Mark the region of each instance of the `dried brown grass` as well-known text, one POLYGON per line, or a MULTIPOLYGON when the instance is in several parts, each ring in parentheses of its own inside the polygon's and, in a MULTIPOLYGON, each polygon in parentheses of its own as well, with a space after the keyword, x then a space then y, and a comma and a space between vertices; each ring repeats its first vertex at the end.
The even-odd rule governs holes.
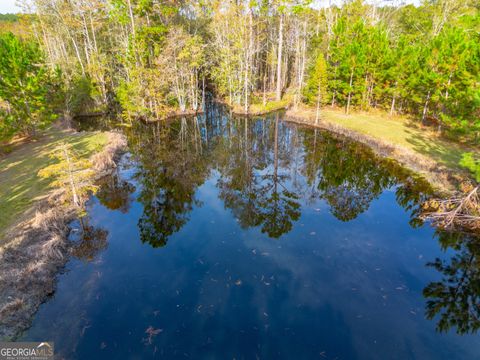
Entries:
POLYGON ((103 174, 116 168, 116 157, 125 149, 127 145, 127 141, 124 135, 118 132, 112 132, 114 131, 108 133, 108 139, 107 144, 104 149, 100 152, 92 156, 91 160, 93 164, 95 170, 97 174, 103 174))
MULTIPOLYGON (((63 191, 51 191, 47 198, 36 204, 32 218, 17 225, 8 235, 14 238, 8 245, 0 249, 0 339, 14 339, 25 329, 30 325, 31 320, 41 303, 45 301, 55 290, 56 276, 68 260, 73 245, 67 240, 69 230, 68 223, 75 218, 77 211, 72 205, 59 205, 66 204, 63 191)), ((121 133, 110 132, 108 144, 101 152, 93 156, 92 160, 96 173, 96 177, 102 176, 111 169, 115 167, 115 157, 127 146, 125 137, 121 133)))
POLYGON ((36 311, 39 305, 53 292, 55 277, 59 269, 64 266, 67 259, 68 245, 66 239, 68 232, 67 223, 73 219, 74 212, 67 209, 58 209, 48 200, 39 204, 34 219, 21 225, 15 246, 8 246, 0 255, 0 292, 0 339, 12 339, 18 334, 19 330, 23 329, 29 325, 31 317, 36 311))

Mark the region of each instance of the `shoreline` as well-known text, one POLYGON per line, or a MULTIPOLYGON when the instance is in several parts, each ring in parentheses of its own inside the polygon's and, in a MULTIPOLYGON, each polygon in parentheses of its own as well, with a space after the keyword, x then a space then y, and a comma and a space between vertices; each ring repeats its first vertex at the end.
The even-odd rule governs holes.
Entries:
MULTIPOLYGON (((321 117, 318 124, 314 124, 315 113, 315 109, 304 107, 297 109, 293 108, 291 102, 279 104, 271 108, 254 111, 245 112, 243 108, 230 105, 223 99, 215 97, 214 101, 227 107, 232 115, 246 117, 257 117, 279 111, 285 111, 285 120, 290 122, 326 130, 345 136, 368 146, 380 157, 393 159, 408 169, 422 176, 443 196, 447 196, 456 192, 462 183, 471 181, 471 176, 467 170, 460 169, 456 169, 440 163, 436 160, 426 155, 421 154, 411 149, 393 142, 369 135, 325 119, 321 117)), ((174 112, 169 114, 162 118, 151 120, 144 120, 149 123, 185 116, 190 116, 204 113, 201 111, 188 110, 185 112, 174 112)))
POLYGON ((244 117, 252 116, 254 117, 259 116, 266 115, 274 112, 287 110, 288 109, 288 105, 279 105, 279 106, 266 110, 259 110, 251 112, 246 112, 243 110, 236 110, 235 108, 231 107, 231 112, 233 115, 240 116, 246 116, 244 117))
MULTIPOLYGON (((249 111, 245 112, 243 106, 233 105, 229 104, 227 101, 221 98, 215 98, 213 101, 218 103, 228 108, 231 114, 237 116, 249 117, 250 116, 260 116, 268 114, 274 112, 287 110, 291 105, 290 101, 287 100, 287 102, 274 105, 272 108, 266 109, 261 109, 254 111, 250 110, 256 105, 250 104, 249 111)), ((275 101, 270 101, 266 103, 268 104, 275 103, 275 101)))
POLYGON ((168 113, 164 116, 160 118, 150 119, 142 119, 147 123, 153 123, 161 121, 165 121, 173 118, 185 116, 193 116, 197 115, 202 114, 205 112, 201 109, 197 110, 192 110, 190 109, 183 112, 179 110, 177 111, 173 111, 168 113))
MULTIPOLYGON (((32 320, 40 305, 56 290, 57 276, 64 267, 71 255, 72 245, 68 239, 70 231, 69 223, 77 217, 77 212, 73 205, 57 206, 62 200, 63 190, 52 190, 43 199, 36 202, 26 213, 25 219, 6 231, 4 236, 12 239, 6 246, 0 249, 0 340, 14 340, 26 329, 30 326, 32 320)), ((114 171, 119 156, 125 149, 127 145, 125 135, 111 131, 106 133, 108 140, 103 149, 90 157, 95 171, 93 178, 96 182, 114 171)))
POLYGON ((438 191, 444 195, 449 195, 454 193, 458 188, 462 182, 469 181, 470 178, 468 173, 452 169, 440 164, 432 158, 425 156, 405 147, 371 136, 332 122, 320 117, 319 122, 316 124, 313 116, 305 116, 304 111, 299 111, 292 108, 286 110, 285 120, 289 122, 330 131, 366 145, 372 149, 377 156, 393 159, 408 169, 422 176, 438 191))

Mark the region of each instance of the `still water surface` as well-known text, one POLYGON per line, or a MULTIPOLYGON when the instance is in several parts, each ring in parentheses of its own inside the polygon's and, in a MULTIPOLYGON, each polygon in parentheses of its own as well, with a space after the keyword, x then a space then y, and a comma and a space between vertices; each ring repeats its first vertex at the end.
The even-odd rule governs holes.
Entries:
POLYGON ((478 284, 478 246, 473 239, 438 234, 429 226, 416 221, 417 204, 429 194, 428 186, 394 164, 377 159, 365 147, 329 133, 284 123, 282 113, 255 119, 231 118, 219 108, 212 108, 206 116, 135 126, 125 131, 129 140, 129 152, 123 156, 117 173, 103 182, 101 189, 88 205, 87 236, 82 239, 78 230, 70 235, 76 243, 75 255, 59 278, 56 294, 43 305, 22 340, 53 340, 60 359, 135 359, 146 358, 193 359, 480 359, 480 339, 470 332, 475 329, 475 280, 478 284), (426 320, 427 300, 447 319, 446 332, 438 332, 439 316, 426 320), (457 290, 452 298, 446 285, 457 290), (463 325, 464 336, 455 333, 463 325))

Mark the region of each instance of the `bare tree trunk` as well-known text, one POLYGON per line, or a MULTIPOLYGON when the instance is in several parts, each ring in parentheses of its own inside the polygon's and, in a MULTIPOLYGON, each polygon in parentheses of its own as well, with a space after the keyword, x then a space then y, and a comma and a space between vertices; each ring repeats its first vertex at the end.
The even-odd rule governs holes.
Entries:
POLYGON ((89 65, 90 67, 90 58, 89 53, 88 46, 85 36, 84 39, 84 51, 88 67, 89 65))
MULTIPOLYGON (((336 92, 337 94, 336 86, 335 87, 333 90, 332 100, 331 107, 333 108, 335 106, 336 92)), ((335 84, 336 84, 337 76, 337 67, 335 64, 334 78, 335 84)))
POLYGON ((203 111, 206 111, 205 93, 205 78, 206 77, 202 76, 202 107, 203 111))
POLYGON ((264 73, 263 82, 263 106, 266 106, 266 79, 267 75, 265 74, 264 73))
POLYGON ((80 207, 80 204, 76 188, 76 185, 73 176, 73 171, 71 161, 66 146, 64 145, 63 149, 64 155, 68 165, 68 170, 69 180, 72 192, 73 200, 75 206, 80 207))
MULTIPOLYGON (((274 56, 271 56, 270 73, 269 78, 270 82, 269 86, 269 90, 275 89, 276 71, 276 60, 274 56)), ((272 50, 274 54, 277 54, 278 49, 273 45, 272 46, 272 50)))
POLYGON ((92 48, 88 29, 85 17, 83 13, 82 14, 82 20, 84 31, 84 36, 85 52, 87 63, 90 64, 90 51, 92 48))
POLYGON ((77 44, 75 40, 68 29, 67 30, 69 35, 71 39, 74 46, 75 52, 80 65, 82 71, 82 75, 85 76, 85 70, 82 59, 81 58, 79 50, 77 44))
POLYGON ((95 51, 98 55, 98 49, 96 35, 95 31, 91 14, 89 16, 90 21, 90 25, 92 33, 94 46, 95 51))
POLYGON ((426 115, 427 115, 428 105, 430 98, 431 91, 429 89, 427 96, 424 106, 424 107, 422 115, 422 124, 425 125, 426 115))
POLYGON ((37 14, 37 16, 40 21, 40 25, 44 42, 49 56, 49 60, 53 63, 54 60, 53 53, 51 50, 49 42, 47 38, 47 37, 43 22, 41 18, 41 15, 37 14))
POLYGON ((253 47, 253 19, 252 10, 250 10, 249 15, 249 42, 246 54, 245 74, 244 81, 244 89, 245 95, 244 108, 244 112, 248 114, 249 108, 249 82, 251 62, 253 47))
POLYGON ((398 82, 396 82, 394 88, 395 89, 393 94, 391 106, 390 113, 390 115, 393 115, 395 111, 396 94, 395 91, 397 87, 398 82))
POLYGON ((134 21, 133 11, 132 7, 131 2, 130 0, 127 0, 127 3, 131 25, 133 37, 135 38, 136 34, 135 22, 134 21))
POLYGON ((186 108, 186 101, 185 97, 187 96, 185 90, 185 85, 183 81, 178 78, 183 75, 179 71, 176 59, 177 58, 177 54, 175 53, 173 57, 174 58, 175 80, 175 91, 181 112, 185 112, 186 108))
POLYGON ((349 114, 349 110, 351 101, 352 88, 353 80, 353 74, 354 72, 352 68, 351 73, 349 85, 349 90, 347 104, 346 108, 346 112, 347 116, 349 114))
POLYGON ((299 86, 300 100, 299 98, 300 102, 302 98, 301 93, 303 86, 305 71, 306 62, 307 54, 306 56, 307 44, 307 21, 304 21, 303 34, 302 55, 302 59, 300 73, 299 86))
POLYGON ((390 115, 393 115, 395 110, 395 102, 396 100, 395 93, 392 98, 391 108, 390 111, 390 115))
POLYGON ((447 84, 447 86, 445 94, 445 99, 447 100, 449 96, 449 92, 448 90, 450 86, 451 83, 452 73, 450 73, 449 76, 447 84))
POLYGON ((321 98, 321 82, 319 81, 317 97, 317 102, 316 115, 315 124, 318 125, 320 112, 321 98))
POLYGON ((297 108, 302 99, 302 92, 304 79, 306 60, 306 52, 307 30, 307 23, 308 22, 304 21, 303 26, 303 36, 302 43, 300 47, 299 61, 298 78, 297 88, 295 96, 294 103, 295 108, 297 108))
POLYGON ((276 95, 276 99, 277 101, 281 100, 282 94, 282 63, 283 41, 283 14, 281 14, 280 17, 279 31, 278 38, 278 44, 277 65, 277 74, 276 95))

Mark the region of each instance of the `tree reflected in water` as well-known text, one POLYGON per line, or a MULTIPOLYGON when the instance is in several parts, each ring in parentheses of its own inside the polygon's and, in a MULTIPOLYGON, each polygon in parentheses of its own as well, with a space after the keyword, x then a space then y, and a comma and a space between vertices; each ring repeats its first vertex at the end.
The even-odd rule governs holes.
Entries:
POLYGON ((140 194, 137 200, 144 205, 143 213, 138 223, 141 240, 155 247, 162 247, 167 243, 170 236, 179 231, 188 220, 188 214, 197 203, 195 199, 195 191, 205 180, 208 173, 206 159, 203 155, 203 145, 198 119, 192 122, 184 118, 179 121, 167 124, 157 123, 150 126, 142 126, 141 132, 130 134, 130 146, 139 164, 135 178, 141 186, 140 194))
POLYGON ((309 186, 316 187, 318 198, 324 199, 330 206, 332 214, 341 221, 349 221, 354 219, 360 214, 367 210, 371 202, 381 194, 383 190, 392 186, 397 183, 396 176, 383 166, 379 166, 378 162, 364 146, 344 139, 339 139, 331 134, 324 132, 312 131, 305 135, 305 171, 309 186))
POLYGON ((304 140, 305 151, 304 172, 308 186, 310 199, 323 199, 329 204, 332 214, 341 221, 350 221, 367 210, 371 203, 375 199, 386 189, 396 185, 397 202, 412 211, 412 215, 417 215, 418 204, 431 192, 430 187, 423 179, 414 179, 412 174, 393 161, 378 159, 371 150, 360 144, 327 132, 316 130, 305 131, 304 140))
POLYGON ((367 147, 323 131, 293 126, 281 121, 279 112, 268 118, 247 119, 227 116, 225 112, 213 107, 205 115, 151 124, 137 124, 128 132, 131 150, 139 165, 135 177, 141 187, 138 200, 143 204, 143 213, 139 221, 141 239, 155 247, 164 246, 170 237, 185 225, 194 206, 200 206, 194 194, 214 171, 220 198, 235 217, 242 228, 258 227, 271 238, 278 238, 289 232, 300 217, 302 204, 325 200, 336 218, 342 221, 350 221, 367 210, 369 206, 385 189, 396 186, 397 201, 412 213, 412 221, 416 221, 415 210, 428 192, 427 186, 395 163, 379 159, 367 147))
POLYGON ((480 327, 480 238, 475 236, 442 232, 439 236, 439 242, 443 250, 453 250, 455 254, 447 259, 436 259, 426 265, 437 270, 442 276, 441 280, 429 284, 423 291, 424 295, 427 300, 426 309, 427 318, 431 320, 438 318, 437 331, 444 332, 454 328, 458 334, 476 333, 480 327))
POLYGON ((116 170, 113 174, 106 177, 100 181, 100 188, 96 195, 96 196, 102 204, 109 209, 114 210, 118 210, 123 213, 127 213, 133 200, 132 194, 135 192, 135 186, 129 182, 121 179, 117 171, 116 170))
MULTIPOLYGON (((432 192, 428 183, 392 161, 379 158, 366 146, 321 130, 292 126, 280 120, 279 113, 270 118, 249 119, 226 116, 224 112, 215 109, 202 116, 152 124, 136 124, 128 133, 131 151, 136 162, 134 179, 140 188, 138 200, 144 207, 138 223, 141 241, 160 248, 188 222, 191 211, 202 204, 196 199, 196 191, 208 179, 214 179, 218 195, 243 229, 258 228, 271 238, 278 238, 292 230, 294 223, 300 219, 302 206, 322 202, 327 205, 332 215, 340 221, 350 221, 367 211, 371 203, 387 189, 394 191, 396 200, 410 215, 412 227, 421 225, 418 215, 420 206, 432 192)), ((443 332, 453 327, 460 333, 475 332, 480 326, 480 268, 479 263, 480 241, 471 237, 442 233, 439 238, 443 248, 456 251, 454 256, 447 260, 437 259, 427 265, 442 273, 441 281, 433 282, 425 288, 424 294, 427 299, 427 317, 431 319, 439 317, 438 329, 443 332)), ((109 179, 98 196, 107 207, 126 212, 134 187, 116 177, 109 179)), ((90 258, 88 249, 84 253, 90 258)))
POLYGON ((254 123, 246 118, 240 121, 234 121, 237 136, 231 136, 225 146, 218 151, 224 154, 218 168, 220 174, 217 185, 220 191, 220 197, 237 218, 243 228, 260 226, 262 232, 273 238, 277 238, 291 230, 294 221, 298 220, 300 216, 300 209, 299 196, 294 192, 288 190, 289 175, 280 172, 279 165, 281 161, 288 161, 288 144, 279 132, 279 119, 278 114, 273 121, 260 120, 254 123), (243 123, 244 130, 240 131, 243 123))
POLYGON ((89 262, 93 261, 98 255, 100 253, 107 248, 108 244, 107 237, 108 239, 108 231, 103 228, 94 226, 89 224, 89 217, 84 217, 79 219, 80 225, 79 234, 78 238, 73 247, 72 251, 72 255, 84 261, 89 262))

